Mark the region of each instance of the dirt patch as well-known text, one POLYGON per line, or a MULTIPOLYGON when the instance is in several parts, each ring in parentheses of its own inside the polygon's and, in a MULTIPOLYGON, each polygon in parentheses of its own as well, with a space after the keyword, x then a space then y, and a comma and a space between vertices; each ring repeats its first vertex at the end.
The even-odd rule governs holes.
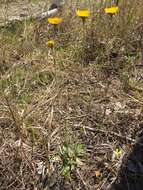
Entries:
POLYGON ((40 1, 34 1, 30 3, 27 1, 13 2, 7 4, 7 5, 3 3, 2 2, 0 9, 0 25, 4 23, 5 21, 9 21, 20 17, 30 16, 35 15, 40 13, 44 10, 47 10, 48 8, 48 3, 42 0, 40 1))

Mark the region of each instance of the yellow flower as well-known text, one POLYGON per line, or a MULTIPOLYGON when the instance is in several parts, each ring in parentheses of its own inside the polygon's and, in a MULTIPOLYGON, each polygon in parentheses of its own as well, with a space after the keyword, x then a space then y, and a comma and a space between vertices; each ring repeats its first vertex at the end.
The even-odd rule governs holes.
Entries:
POLYGON ((104 10, 106 14, 115 14, 119 11, 119 7, 116 6, 114 7, 105 8, 104 10))
POLYGON ((48 18, 48 22, 53 25, 58 25, 62 23, 62 18, 58 17, 50 17, 52 18, 48 18))
POLYGON ((46 44, 47 44, 47 46, 51 48, 54 47, 55 43, 55 41, 53 40, 48 40, 46 44))
POLYGON ((113 152, 113 157, 119 159, 120 158, 122 154, 122 150, 118 148, 116 148, 113 152))
POLYGON ((82 10, 78 9, 76 12, 76 15, 79 17, 85 17, 83 18, 88 17, 90 16, 90 11, 86 9, 82 10))

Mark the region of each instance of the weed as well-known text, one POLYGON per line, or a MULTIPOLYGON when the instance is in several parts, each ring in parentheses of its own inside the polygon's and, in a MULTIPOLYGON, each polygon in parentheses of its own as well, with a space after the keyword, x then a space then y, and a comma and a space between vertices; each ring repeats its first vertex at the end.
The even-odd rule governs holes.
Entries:
POLYGON ((85 153, 85 149, 84 149, 83 145, 79 144, 80 143, 70 144, 66 144, 66 143, 60 146, 60 155, 59 153, 60 158, 62 161, 62 172, 65 178, 69 178, 71 176, 71 172, 75 170, 76 170, 76 168, 80 167, 84 164, 83 161, 83 157, 85 153))

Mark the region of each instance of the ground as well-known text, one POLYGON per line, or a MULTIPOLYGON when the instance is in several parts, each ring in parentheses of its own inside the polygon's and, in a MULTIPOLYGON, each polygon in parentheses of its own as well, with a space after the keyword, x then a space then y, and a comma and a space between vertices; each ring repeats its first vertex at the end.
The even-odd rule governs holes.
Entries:
POLYGON ((7 20, 13 20, 20 17, 24 17, 29 16, 36 15, 42 12, 43 11, 48 9, 48 7, 49 3, 46 2, 41 0, 39 1, 35 0, 31 1, 26 0, 24 1, 12 1, 5 3, 5 1, 1 3, 0 8, 0 25, 4 25, 2 24, 7 20))
MULTIPOLYGON (((116 176, 124 155, 131 151, 132 147, 143 126, 143 73, 141 49, 138 39, 140 35, 139 31, 132 32, 132 28, 124 30, 119 25, 115 26, 117 17, 112 17, 112 25, 109 21, 110 17, 97 17, 98 21, 88 20, 84 26, 79 18, 73 17, 69 13, 64 13, 64 21, 60 27, 56 29, 47 24, 47 20, 41 21, 29 21, 22 23, 16 23, 1 29, 0 37, 1 43, 1 49, 0 68, 1 74, 0 87, 1 89, 0 98, 0 185, 2 190, 39 190, 43 189, 52 190, 78 190, 82 189, 89 190, 100 190, 109 184, 116 176), (52 38, 56 43, 56 47, 52 48, 47 46, 47 41, 52 38), (93 30, 98 23, 99 29, 93 30), (113 31, 111 31, 116 33, 110 33, 111 27, 113 31)), ((138 19, 139 25, 142 22, 138 19)))

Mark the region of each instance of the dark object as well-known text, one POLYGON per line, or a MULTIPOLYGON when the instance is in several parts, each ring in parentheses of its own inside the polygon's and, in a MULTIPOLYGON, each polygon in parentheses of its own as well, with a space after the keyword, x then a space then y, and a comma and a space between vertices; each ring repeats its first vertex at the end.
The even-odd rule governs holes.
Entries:
POLYGON ((105 190, 143 190, 143 131, 139 136, 138 140, 134 146, 133 149, 126 159, 124 159, 118 176, 114 183, 108 188, 105 190))
POLYGON ((58 8, 57 4, 54 3, 53 2, 49 8, 49 10, 57 9, 58 8))
POLYGON ((61 2, 59 1, 61 0, 57 0, 53 1, 49 8, 49 10, 57 9, 61 10, 62 6, 61 2))

